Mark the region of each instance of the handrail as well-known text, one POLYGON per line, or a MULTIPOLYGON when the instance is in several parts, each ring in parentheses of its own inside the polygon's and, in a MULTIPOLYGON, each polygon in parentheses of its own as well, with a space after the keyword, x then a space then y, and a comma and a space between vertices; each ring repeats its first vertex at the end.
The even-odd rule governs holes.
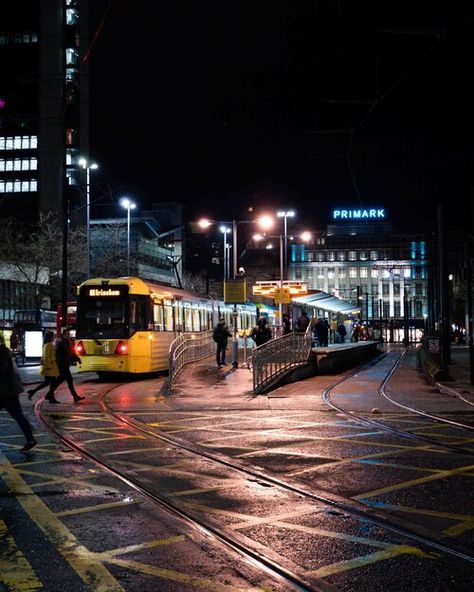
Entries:
POLYGON ((283 375, 294 368, 305 364, 308 360, 311 349, 311 329, 309 325, 305 333, 290 333, 269 341, 253 350, 252 358, 251 362, 253 374, 253 391, 256 395, 262 392, 283 375))
POLYGON ((179 336, 170 344, 168 358, 169 374, 164 386, 164 390, 171 393, 174 382, 184 366, 192 362, 200 360, 214 353, 215 344, 212 338, 213 332, 210 331, 194 333, 184 333, 179 336))

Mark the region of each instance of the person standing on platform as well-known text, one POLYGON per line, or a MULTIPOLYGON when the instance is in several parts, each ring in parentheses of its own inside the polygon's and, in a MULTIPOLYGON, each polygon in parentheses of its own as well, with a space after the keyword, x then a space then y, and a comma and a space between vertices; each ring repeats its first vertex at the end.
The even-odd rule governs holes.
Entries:
POLYGON ((297 328, 298 332, 300 332, 305 333, 308 326, 310 322, 309 318, 307 315, 306 311, 303 310, 298 318, 297 323, 297 328))
POLYGON ((337 328, 337 332, 339 336, 339 342, 341 343, 345 343, 346 336, 347 332, 346 328, 343 322, 342 321, 338 324, 337 328))
POLYGON ((291 333, 291 324, 289 316, 286 312, 282 315, 282 319, 283 335, 285 335, 291 333))
POLYGON ((70 366, 75 362, 80 362, 80 358, 73 352, 71 343, 70 332, 68 329, 63 329, 62 337, 58 342, 56 346, 56 358, 59 371, 59 376, 56 387, 65 380, 67 383, 69 390, 73 397, 74 402, 76 403, 86 398, 78 395, 75 389, 70 369, 70 366))
POLYGON ((228 338, 232 336, 225 322, 224 318, 221 317, 218 323, 215 327, 213 333, 213 339, 217 345, 216 352, 216 358, 217 366, 227 365, 225 361, 227 345, 228 338))
POLYGON ((251 337, 254 340, 257 347, 267 342, 272 338, 272 334, 271 330, 264 317, 260 317, 257 322, 257 324, 252 331, 251 337))
POLYGON ((41 374, 45 379, 43 383, 28 391, 28 398, 31 399, 35 393, 46 386, 50 386, 45 399, 51 403, 59 403, 54 396, 55 387, 56 388, 59 375, 59 370, 56 359, 56 350, 53 343, 54 337, 54 333, 51 331, 47 331, 44 336, 44 340, 42 360, 41 374))
POLYGON ((0 333, 0 409, 5 409, 17 423, 26 438, 26 442, 21 451, 26 452, 33 448, 37 443, 34 437, 30 423, 24 415, 19 400, 19 394, 23 391, 23 387, 12 358, 12 354, 5 344, 4 336, 0 333))

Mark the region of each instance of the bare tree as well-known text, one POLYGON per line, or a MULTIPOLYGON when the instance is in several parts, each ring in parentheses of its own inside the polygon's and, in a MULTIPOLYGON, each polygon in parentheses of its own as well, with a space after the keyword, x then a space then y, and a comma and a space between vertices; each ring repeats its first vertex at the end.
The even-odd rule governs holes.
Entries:
MULTIPOLYGON (((35 308, 39 308, 46 297, 50 298, 52 302, 59 302, 62 274, 62 231, 53 214, 40 214, 39 221, 32 226, 21 225, 18 221, 11 219, 6 220, 0 230, 0 259, 4 269, 8 269, 12 280, 24 283, 28 287, 28 291, 32 296, 35 308)), ((82 229, 68 232, 68 264, 70 272, 68 280, 70 296, 74 291, 75 283, 85 278, 85 235, 82 229)))

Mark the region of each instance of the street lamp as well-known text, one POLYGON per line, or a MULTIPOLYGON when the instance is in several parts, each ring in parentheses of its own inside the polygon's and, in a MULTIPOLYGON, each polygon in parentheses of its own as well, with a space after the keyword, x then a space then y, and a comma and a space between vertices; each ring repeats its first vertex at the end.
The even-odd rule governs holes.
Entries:
MULTIPOLYGON (((280 274, 279 287, 282 288, 284 279, 284 239, 289 238, 285 235, 284 237, 282 234, 278 235, 270 235, 257 233, 253 235, 253 239, 257 242, 265 238, 270 238, 279 239, 280 253, 280 274)), ((312 234, 308 231, 304 231, 299 235, 300 239, 306 242, 307 241, 311 240, 312 234)), ((279 313, 280 325, 282 325, 282 305, 283 304, 279 303, 279 313)), ((265 248, 272 248, 270 244, 265 248)))
POLYGON ((223 247, 223 252, 224 256, 223 263, 223 276, 224 280, 228 278, 229 274, 228 269, 228 255, 227 234, 231 232, 230 228, 224 225, 220 225, 220 231, 224 234, 223 247))
POLYGON ((78 163, 86 172, 86 234, 87 272, 87 276, 89 279, 91 270, 90 263, 90 171, 98 169, 98 164, 91 162, 84 158, 80 158, 78 163))
POLYGON ((284 240, 284 272, 285 278, 287 275, 287 241, 288 237, 287 226, 287 218, 292 218, 296 215, 294 210, 279 210, 276 217, 283 218, 284 222, 284 234, 283 232, 284 240))
MULTIPOLYGON (((233 271, 232 276, 235 280, 239 276, 238 259, 237 234, 237 228, 239 224, 244 224, 257 222, 261 228, 265 230, 273 226, 274 222, 273 217, 268 215, 263 215, 255 220, 244 220, 242 221, 232 220, 232 222, 220 222, 223 224, 232 224, 232 237, 233 259, 233 271)), ((238 349, 237 326, 237 305, 234 304, 233 316, 234 320, 233 324, 232 347, 232 364, 233 368, 238 368, 238 349)), ((207 229, 217 222, 202 217, 198 222, 198 226, 202 229, 207 229)))
POLYGON ((119 202, 121 206, 127 210, 127 275, 130 276, 130 214, 131 210, 136 208, 136 204, 131 200, 127 197, 122 197, 119 202))

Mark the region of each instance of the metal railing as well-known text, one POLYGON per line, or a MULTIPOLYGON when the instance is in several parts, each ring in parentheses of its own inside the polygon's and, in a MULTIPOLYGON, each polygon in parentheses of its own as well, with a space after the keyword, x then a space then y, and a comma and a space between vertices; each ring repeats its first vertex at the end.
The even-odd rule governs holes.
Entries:
POLYGON ((206 358, 215 352, 215 344, 212 337, 213 333, 212 330, 198 333, 184 333, 178 337, 170 344, 168 357, 169 359, 169 374, 165 384, 165 391, 170 392, 177 377, 185 365, 206 358))
POLYGON ((272 340, 254 349, 252 355, 249 366, 251 365, 253 374, 253 392, 257 394, 261 393, 285 374, 294 368, 303 365, 308 361, 311 348, 311 330, 309 325, 305 333, 291 333, 272 340))

